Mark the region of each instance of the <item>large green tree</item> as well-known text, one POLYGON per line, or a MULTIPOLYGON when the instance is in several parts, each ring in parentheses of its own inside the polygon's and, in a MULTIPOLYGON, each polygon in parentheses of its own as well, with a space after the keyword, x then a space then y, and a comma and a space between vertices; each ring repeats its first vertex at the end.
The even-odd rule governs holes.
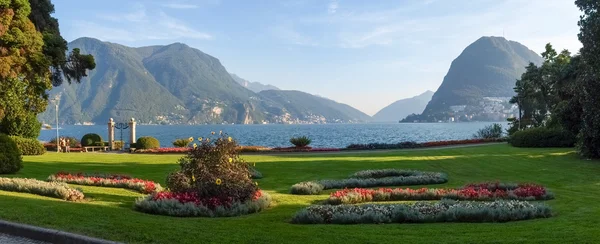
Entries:
POLYGON ((594 0, 576 0, 575 3, 583 13, 578 24, 580 27, 579 39, 583 45, 580 51, 581 59, 581 70, 580 74, 582 95, 581 99, 582 111, 582 124, 579 147, 582 155, 591 158, 600 158, 600 12, 600 1, 594 0))
POLYGON ((25 118, 29 119, 39 113, 44 111, 47 106, 48 97, 47 92, 53 85, 58 86, 62 84, 65 77, 70 84, 72 80, 79 82, 85 77, 87 71, 95 68, 94 58, 90 55, 83 55, 77 48, 68 53, 67 43, 60 34, 57 19, 51 16, 55 8, 49 0, 0 0, 0 132, 20 136, 24 134, 32 136, 37 133, 22 133, 32 129, 23 127, 38 125, 36 123, 22 123, 25 118))

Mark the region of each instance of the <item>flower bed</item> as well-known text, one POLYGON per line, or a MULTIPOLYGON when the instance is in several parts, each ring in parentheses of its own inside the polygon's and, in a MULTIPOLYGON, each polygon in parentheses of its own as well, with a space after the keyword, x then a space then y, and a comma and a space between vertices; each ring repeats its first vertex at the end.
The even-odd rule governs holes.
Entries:
POLYGON ((359 144, 352 144, 346 147, 345 150, 365 150, 398 149, 409 149, 420 148, 433 147, 444 146, 457 145, 474 144, 496 142, 504 142, 507 140, 503 138, 499 139, 474 139, 460 140, 438 141, 420 143, 412 142, 388 143, 381 143, 359 144))
POLYGON ((304 182, 298 183, 292 186, 291 190, 291 194, 306 195, 320 194, 323 190, 332 189, 353 188, 358 187, 362 188, 367 187, 390 186, 411 185, 441 184, 447 182, 447 175, 439 172, 424 172, 407 170, 387 169, 381 170, 369 170, 356 172, 347 179, 333 180, 325 180, 304 182))
POLYGON ((69 173, 67 172, 59 172, 50 176, 49 176, 47 180, 53 182, 61 182, 73 184, 95 186, 109 187, 124 188, 134 190, 146 194, 162 190, 160 184, 150 181, 130 177, 132 176, 113 174, 114 175, 100 174, 69 173))
POLYGON ((341 149, 337 148, 323 148, 303 147, 286 147, 284 148, 278 147, 270 149, 270 152, 332 152, 341 151, 341 149))
POLYGON ((174 147, 172 148, 167 148, 147 149, 138 149, 133 152, 137 153, 154 154, 182 154, 190 152, 192 148, 183 147, 183 148, 178 147, 174 147))
POLYGON ((531 184, 513 184, 517 186, 509 189, 505 188, 497 188, 490 190, 486 188, 470 186, 464 187, 460 189, 438 189, 432 188, 408 189, 395 188, 367 189, 359 188, 342 190, 331 193, 326 202, 333 205, 342 204, 352 204, 368 202, 400 201, 415 200, 440 200, 444 198, 460 200, 473 200, 486 201, 502 199, 519 200, 546 200, 553 199, 554 195, 542 186, 531 184))
POLYGON ((67 185, 68 184, 56 182, 48 182, 40 181, 35 179, 13 178, 0 178, 0 190, 7 191, 27 193, 50 197, 57 198, 69 201, 76 201, 84 199, 84 195, 81 191, 72 188, 67 185))
POLYGON ((237 216, 259 212, 270 206, 271 198, 269 194, 260 190, 257 191, 252 199, 244 202, 233 201, 230 197, 223 197, 219 198, 215 197, 204 199, 199 198, 195 192, 176 193, 168 192, 158 192, 139 199, 135 202, 134 209, 138 211, 153 214, 181 217, 230 217, 237 216))
POLYGON ((443 222, 503 222, 539 218, 546 218, 552 216, 550 207, 545 204, 514 200, 507 201, 499 200, 491 202, 458 201, 452 200, 443 200, 439 202, 419 202, 412 204, 392 204, 386 205, 382 204, 348 205, 316 205, 310 206, 298 212, 292 219, 292 223, 299 224, 349 224, 414 223, 443 222))

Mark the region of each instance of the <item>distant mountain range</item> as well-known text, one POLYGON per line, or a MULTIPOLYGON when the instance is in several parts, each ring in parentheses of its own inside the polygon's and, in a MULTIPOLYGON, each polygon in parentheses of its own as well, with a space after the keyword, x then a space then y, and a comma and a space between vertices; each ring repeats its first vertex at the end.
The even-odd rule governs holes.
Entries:
MULTIPOLYGON (((246 88, 238 83, 242 79, 227 72, 218 59, 181 43, 176 43, 164 46, 153 46, 134 48, 90 38, 80 38, 68 44, 70 48, 79 48, 84 53, 95 55, 97 67, 79 84, 65 85, 50 90, 50 97, 60 96, 59 119, 60 123, 70 124, 91 122, 103 124, 113 117, 116 121, 124 121, 135 117, 140 123, 157 124, 189 124, 222 123, 250 124, 263 123, 341 123, 363 122, 371 119, 367 115, 346 105, 340 104, 305 93, 293 91, 271 91, 274 87, 263 86, 258 89, 256 83, 247 82, 246 88), (262 92, 256 93, 249 89, 254 89, 262 92)), ((54 121, 54 106, 50 104, 45 113, 38 115, 42 122, 54 121)))
POLYGON ((235 74, 231 73, 232 78, 239 84, 248 89, 256 93, 266 90, 280 90, 279 88, 272 85, 266 84, 266 85, 259 82, 252 82, 244 79, 240 77, 235 74))
POLYGON ((506 40, 502 37, 482 37, 466 47, 462 53, 453 61, 448 72, 444 78, 442 83, 424 110, 421 115, 410 116, 404 121, 408 122, 419 121, 426 122, 453 120, 503 120, 515 114, 507 100, 515 94, 513 88, 528 64, 532 62, 538 65, 542 63, 542 57, 518 42, 506 40))
POLYGON ((429 90, 419 95, 411 98, 402 99, 395 102, 389 105, 382 109, 374 115, 373 114, 372 120, 376 122, 397 122, 401 120, 411 114, 421 113, 425 108, 435 92, 429 91, 429 90))

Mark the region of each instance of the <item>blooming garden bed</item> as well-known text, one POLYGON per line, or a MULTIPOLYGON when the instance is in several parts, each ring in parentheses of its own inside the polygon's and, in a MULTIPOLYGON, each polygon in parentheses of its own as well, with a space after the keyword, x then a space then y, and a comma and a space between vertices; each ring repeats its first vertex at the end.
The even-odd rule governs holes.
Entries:
POLYGON ((331 193, 326 203, 335 205, 340 204, 352 204, 370 202, 401 201, 412 200, 439 200, 443 199, 468 200, 488 201, 501 199, 520 200, 546 200, 553 199, 554 195, 543 186, 532 184, 514 184, 492 183, 485 183, 481 184, 471 184, 459 189, 437 189, 433 188, 407 189, 398 188, 394 189, 389 188, 373 189, 356 188, 354 189, 345 189, 331 193), (483 185, 491 187, 478 187, 483 185))
POLYGON ((135 202, 134 209, 138 211, 153 214, 181 217, 230 217, 244 215, 259 212, 269 207, 271 202, 270 195, 260 190, 255 192, 253 199, 243 202, 235 201, 228 197, 221 197, 223 198, 214 197, 202 199, 194 192, 177 193, 169 192, 158 192, 139 199, 135 202))
POLYGON ((526 201, 510 200, 499 200, 492 202, 443 200, 438 202, 419 202, 412 204, 376 204, 354 205, 316 205, 310 206, 296 213, 291 222, 297 224, 371 224, 394 223, 417 223, 440 222, 502 222, 522 220, 537 218, 546 218, 552 216, 550 207, 541 203, 531 203, 526 201))
POLYGON ((330 180, 311 181, 298 183, 292 186, 290 191, 292 194, 303 195, 309 195, 320 194, 323 190, 362 187, 394 186, 407 185, 416 185, 441 184, 448 181, 447 175, 439 172, 425 172, 409 170, 387 169, 383 169, 379 170, 371 170, 359 171, 352 175, 348 179, 330 180))
POLYGON ((34 179, 16 178, 6 178, 0 177, 0 190, 7 191, 16 192, 27 193, 44 196, 61 199, 69 201, 78 201, 84 199, 84 194, 79 190, 69 187, 67 184, 58 182, 46 182, 34 179))
POLYGON ((134 178, 128 175, 112 174, 93 174, 77 173, 59 172, 50 176, 46 179, 51 182, 63 182, 71 184, 94 186, 122 188, 134 190, 142 193, 147 194, 162 190, 162 188, 159 184, 152 181, 134 178))

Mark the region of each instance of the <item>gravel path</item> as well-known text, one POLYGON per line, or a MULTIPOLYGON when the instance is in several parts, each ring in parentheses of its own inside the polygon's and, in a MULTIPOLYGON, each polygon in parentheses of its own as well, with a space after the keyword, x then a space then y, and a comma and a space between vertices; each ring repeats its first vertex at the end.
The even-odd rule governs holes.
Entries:
POLYGON ((8 235, 0 233, 0 243, 3 244, 45 244, 48 242, 42 242, 29 239, 25 238, 8 235))

